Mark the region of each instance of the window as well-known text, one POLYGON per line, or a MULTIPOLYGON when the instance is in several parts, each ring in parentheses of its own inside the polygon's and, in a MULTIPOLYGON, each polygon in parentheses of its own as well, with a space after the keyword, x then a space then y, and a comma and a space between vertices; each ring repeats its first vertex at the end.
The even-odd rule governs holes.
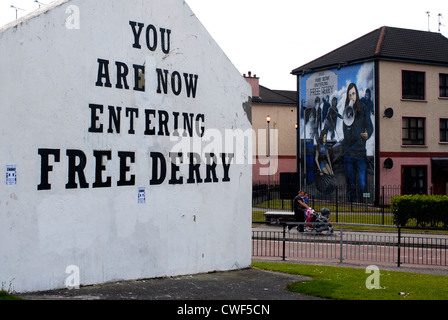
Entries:
POLYGON ((448 97, 448 74, 439 74, 439 97, 448 97))
POLYGON ((425 73, 416 71, 409 71, 403 70, 402 73, 402 99, 425 100, 425 73))
POLYGON ((440 119, 440 142, 448 142, 448 119, 440 119))
POLYGON ((406 166, 402 168, 402 194, 427 194, 427 166, 406 166))
POLYGON ((402 122, 402 145, 425 145, 425 118, 409 117, 403 117, 402 122))

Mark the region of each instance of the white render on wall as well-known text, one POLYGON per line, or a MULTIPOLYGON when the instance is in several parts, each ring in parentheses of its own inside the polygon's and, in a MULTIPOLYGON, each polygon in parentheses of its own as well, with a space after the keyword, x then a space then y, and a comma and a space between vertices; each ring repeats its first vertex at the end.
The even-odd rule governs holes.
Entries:
MULTIPOLYGON (((250 87, 200 23, 183 0, 60 0, 0 30, 0 118, 3 122, 0 131, 0 169, 6 175, 6 165, 17 165, 17 184, 0 183, 0 282, 20 293, 66 287, 67 267, 73 265, 79 268, 81 286, 119 280, 137 279, 243 268, 250 266, 251 252, 251 180, 250 147, 243 146, 243 162, 237 161, 228 167, 228 182, 223 164, 216 163, 217 182, 206 183, 198 180, 187 184, 190 172, 187 158, 177 166, 176 178, 183 177, 182 183, 170 184, 168 180, 173 177, 169 153, 179 151, 179 145, 199 144, 199 151, 211 141, 200 137, 188 137, 183 140, 164 134, 164 119, 171 136, 174 130, 176 113, 202 115, 198 124, 204 129, 223 134, 227 130, 250 130, 250 87), (83 152, 87 161, 82 171, 89 186, 81 189, 80 176, 76 173, 76 188, 67 188, 70 166, 81 165, 76 157, 76 163, 69 163, 71 149, 83 152), (146 32, 149 24, 150 47, 154 29, 162 39, 161 28, 171 31, 170 52, 164 53, 161 41, 153 52, 147 47, 146 32), (160 162, 157 168, 152 153, 164 155, 166 163, 166 177, 162 183, 151 185, 149 181, 161 172, 160 162), (98 59, 108 60, 112 88, 96 85, 102 68, 98 59), (126 64, 129 89, 117 89, 117 61, 126 64), (184 73, 198 76, 195 96, 187 96, 184 73), (159 82, 157 69, 168 70, 168 93, 157 93, 159 82), (120 133, 109 121, 109 106, 121 109, 120 133), (137 91, 134 87, 142 88, 143 81, 136 84, 133 65, 145 66, 145 91, 137 91), (135 37, 130 21, 144 24, 140 39, 141 49, 134 47, 135 37), (178 96, 173 91, 171 80, 177 70, 183 86, 178 96), (120 162, 119 152, 133 153, 135 159, 125 158, 127 169, 120 162), (138 187, 145 187, 146 199, 141 205, 138 201, 138 187), (116 186, 123 172, 125 180, 136 179, 132 185, 116 186), (97 164, 94 151, 110 152, 110 158, 102 156, 97 164), (110 186, 93 187, 95 182, 105 182, 110 177, 110 186), (103 105, 103 112, 93 113, 91 105, 103 105), (145 118, 147 110, 155 110, 149 124, 145 118), (59 162, 54 153, 44 155, 43 150, 59 151, 59 162), (144 134, 149 126, 156 129, 156 134, 144 134), (51 187, 39 189, 46 177, 51 187), (140 114, 131 121, 132 113, 136 108, 140 114), (89 129, 99 129, 102 124, 102 132, 93 132, 89 129), (159 111, 170 116, 167 121, 159 111), (134 133, 129 133, 132 122, 134 133)), ((221 150, 208 148, 217 153, 232 153, 239 145, 230 151, 223 146, 221 150)), ((205 181, 207 166, 201 162, 200 176, 205 181)), ((183 128, 183 119, 179 115, 178 126, 183 128)))

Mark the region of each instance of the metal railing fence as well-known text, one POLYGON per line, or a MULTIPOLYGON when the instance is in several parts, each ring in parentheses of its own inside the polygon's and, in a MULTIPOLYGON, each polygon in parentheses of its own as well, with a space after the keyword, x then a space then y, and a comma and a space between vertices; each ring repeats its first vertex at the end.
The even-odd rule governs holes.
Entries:
POLYGON ((448 233, 430 235, 424 234, 403 234, 403 227, 390 227, 390 232, 381 232, 369 233, 344 230, 344 226, 354 226, 349 224, 332 224, 335 230, 333 234, 314 235, 308 232, 300 233, 293 228, 288 232, 289 227, 294 227, 302 223, 282 223, 275 228, 271 226, 268 230, 261 228, 254 228, 252 232, 252 257, 277 257, 283 260, 290 259, 322 259, 339 261, 341 263, 345 261, 364 261, 394 263, 399 267, 403 264, 413 264, 441 266, 448 266, 448 233))

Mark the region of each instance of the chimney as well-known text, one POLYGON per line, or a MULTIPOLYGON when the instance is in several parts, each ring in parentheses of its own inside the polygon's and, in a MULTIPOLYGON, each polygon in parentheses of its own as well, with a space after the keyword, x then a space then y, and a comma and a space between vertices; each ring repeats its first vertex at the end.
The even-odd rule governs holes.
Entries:
POLYGON ((256 75, 252 76, 252 74, 250 70, 247 77, 246 74, 243 74, 243 75, 247 82, 251 85, 252 89, 252 97, 259 97, 259 91, 260 93, 259 86, 259 79, 256 75))

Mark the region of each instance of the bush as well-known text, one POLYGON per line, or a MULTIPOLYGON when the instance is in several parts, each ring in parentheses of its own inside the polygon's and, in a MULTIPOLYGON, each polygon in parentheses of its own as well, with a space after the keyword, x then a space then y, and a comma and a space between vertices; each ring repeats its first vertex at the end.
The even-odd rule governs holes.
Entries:
POLYGON ((394 216, 394 223, 398 226, 405 226, 410 220, 415 219, 417 226, 425 227, 423 226, 437 227, 441 226, 446 227, 448 226, 448 196, 432 195, 405 195, 401 196, 395 196, 391 198, 392 208, 391 206, 394 216))

